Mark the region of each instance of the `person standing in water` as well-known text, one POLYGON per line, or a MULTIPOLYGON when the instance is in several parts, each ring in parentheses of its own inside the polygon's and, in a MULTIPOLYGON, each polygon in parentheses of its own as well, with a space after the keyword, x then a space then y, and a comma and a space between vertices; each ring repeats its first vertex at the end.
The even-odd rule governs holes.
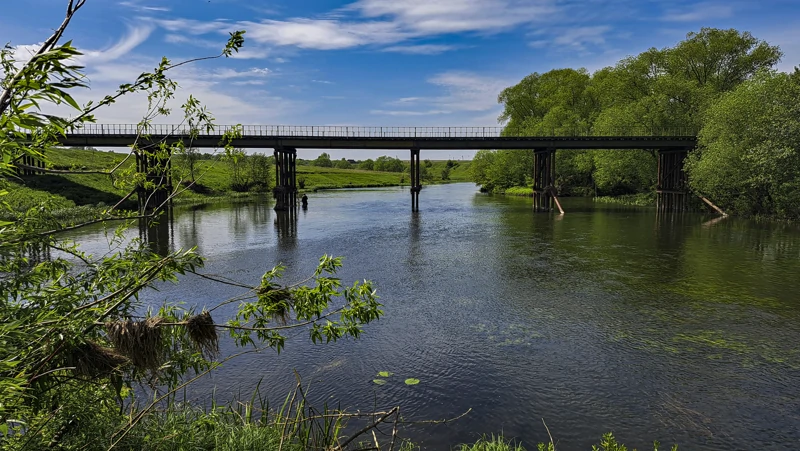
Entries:
POLYGON ((306 194, 303 194, 302 198, 301 199, 302 208, 305 209, 308 207, 308 198, 306 194))

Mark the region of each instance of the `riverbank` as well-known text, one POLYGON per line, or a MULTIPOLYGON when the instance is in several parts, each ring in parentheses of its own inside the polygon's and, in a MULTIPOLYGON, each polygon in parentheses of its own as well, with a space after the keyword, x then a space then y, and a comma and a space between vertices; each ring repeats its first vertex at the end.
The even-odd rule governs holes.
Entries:
MULTIPOLYGON (((607 204, 611 204, 646 207, 652 207, 656 205, 656 197, 655 193, 639 193, 637 194, 615 196, 604 196, 592 197, 593 202, 607 204)), ((529 187, 511 187, 500 193, 508 196, 523 197, 533 197, 533 188, 529 187)))
MULTIPOLYGON (((136 195, 126 198, 133 187, 123 185, 117 176, 106 173, 116 167, 119 174, 134 170, 134 159, 127 154, 89 149, 53 149, 47 153, 48 169, 61 172, 14 178, 0 179, 0 188, 10 192, 2 198, 9 208, 0 212, 0 218, 13 219, 31 208, 45 205, 53 211, 54 220, 77 220, 95 215, 114 205, 123 210, 136 210, 136 195)), ((186 159, 178 155, 173 163, 173 182, 176 186, 181 179, 185 188, 174 199, 174 204, 189 204, 252 198, 269 194, 274 182, 274 168, 270 158, 260 172, 270 179, 265 183, 256 183, 250 174, 254 167, 248 165, 248 157, 237 167, 219 157, 199 159, 194 163, 193 171, 189 171, 186 159), (247 190, 233 190, 237 177, 241 178, 244 174, 252 179, 241 185, 248 186, 247 190), (192 179, 191 172, 195 174, 194 183, 190 183, 192 179)), ((297 180, 300 193, 331 189, 401 186, 410 184, 410 175, 406 172, 391 172, 311 166, 307 160, 298 160, 297 180)), ((425 160, 422 183, 426 185, 469 181, 469 161, 454 162, 425 160)))

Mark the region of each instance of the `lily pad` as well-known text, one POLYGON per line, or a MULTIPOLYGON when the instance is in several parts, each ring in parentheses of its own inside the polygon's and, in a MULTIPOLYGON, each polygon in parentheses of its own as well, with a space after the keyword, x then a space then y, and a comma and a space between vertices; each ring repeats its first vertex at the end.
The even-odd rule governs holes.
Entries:
POLYGON ((378 373, 379 378, 380 377, 389 377, 393 375, 394 373, 386 371, 382 371, 378 373))
POLYGON ((420 383, 420 380, 415 378, 409 378, 405 380, 405 384, 408 385, 416 385, 420 383))
POLYGON ((374 379, 373 382, 374 383, 378 385, 382 385, 386 384, 387 381, 382 379, 374 379))

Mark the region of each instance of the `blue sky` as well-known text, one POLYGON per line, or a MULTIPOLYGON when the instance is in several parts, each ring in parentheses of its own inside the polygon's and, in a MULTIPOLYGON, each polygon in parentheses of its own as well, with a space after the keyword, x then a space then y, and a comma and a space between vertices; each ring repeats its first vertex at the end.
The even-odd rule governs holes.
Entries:
MULTIPOLYGON (((139 72, 152 69, 162 55, 178 60, 215 54, 223 47, 229 30, 246 29, 246 48, 234 58, 200 63, 172 74, 182 87, 176 100, 184 100, 190 92, 206 104, 221 124, 362 125, 399 126, 495 126, 501 108, 496 101, 498 93, 530 73, 565 67, 584 67, 593 71, 652 47, 671 46, 701 27, 738 28, 781 47, 785 54, 779 68, 785 71, 800 63, 800 0, 731 1, 575 0, 289 0, 88 0, 65 35, 86 54, 82 59, 93 88, 77 96, 81 102, 101 98, 119 84, 132 81, 139 72)), ((0 41, 19 46, 22 52, 44 39, 62 21, 66 0, 19 0, 7 3, 0 18, 0 41)), ((101 123, 136 123, 145 110, 145 98, 128 98, 98 116, 101 123)), ((361 152, 333 152, 333 157, 366 157, 361 152)), ((161 122, 177 122, 176 117, 161 122)))

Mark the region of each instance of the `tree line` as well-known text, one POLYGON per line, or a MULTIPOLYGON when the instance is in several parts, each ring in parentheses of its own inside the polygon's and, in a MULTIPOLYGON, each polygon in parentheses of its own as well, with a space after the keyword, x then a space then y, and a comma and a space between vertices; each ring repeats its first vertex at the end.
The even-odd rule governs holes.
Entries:
MULTIPOLYGON (((699 147, 691 152, 685 168, 690 190, 711 199, 723 208, 737 214, 800 218, 800 104, 800 69, 791 74, 778 72, 775 67, 783 55, 780 49, 743 31, 703 28, 672 47, 650 50, 623 59, 613 66, 590 73, 585 69, 559 69, 528 75, 517 84, 502 91, 497 100, 505 107, 499 119, 505 121, 504 136, 590 134, 604 135, 640 133, 697 134, 699 147)), ((656 185, 657 160, 655 151, 579 150, 559 150, 556 157, 557 187, 561 195, 618 195, 653 191, 656 185)), ((492 151, 478 151, 471 167, 472 178, 487 191, 502 192, 511 187, 531 185, 533 151, 492 151)))

